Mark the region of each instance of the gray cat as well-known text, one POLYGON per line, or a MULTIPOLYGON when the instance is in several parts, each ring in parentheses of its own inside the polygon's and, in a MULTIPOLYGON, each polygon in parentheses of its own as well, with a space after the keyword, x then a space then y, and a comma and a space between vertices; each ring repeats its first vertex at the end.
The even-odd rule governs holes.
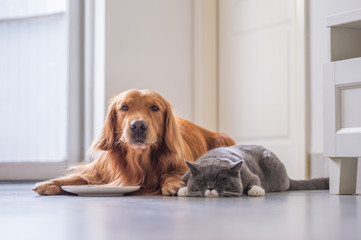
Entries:
POLYGON ((293 180, 288 177, 286 170, 283 164, 274 153, 260 146, 246 145, 237 145, 239 146, 223 147, 211 150, 198 159, 195 163, 187 162, 189 169, 183 177, 183 181, 188 185, 178 190, 178 196, 216 197, 240 196, 244 194, 254 197, 260 197, 265 195, 265 192, 277 192, 291 190, 317 190, 329 188, 329 178, 322 178, 307 180, 293 180))

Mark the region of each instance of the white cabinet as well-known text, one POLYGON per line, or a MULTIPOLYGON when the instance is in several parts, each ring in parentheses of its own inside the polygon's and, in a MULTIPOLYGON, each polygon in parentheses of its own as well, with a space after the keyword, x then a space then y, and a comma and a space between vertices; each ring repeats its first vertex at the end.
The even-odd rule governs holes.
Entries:
POLYGON ((330 62, 324 65, 324 156, 330 158, 330 193, 335 194, 361 194, 361 84, 361 9, 333 16, 327 18, 327 25, 329 29, 330 62))

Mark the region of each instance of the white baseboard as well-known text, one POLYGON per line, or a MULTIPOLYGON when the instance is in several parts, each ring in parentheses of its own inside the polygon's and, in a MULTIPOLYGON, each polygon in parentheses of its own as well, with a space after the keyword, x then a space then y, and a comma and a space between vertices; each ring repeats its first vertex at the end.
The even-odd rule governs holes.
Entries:
POLYGON ((0 181, 7 181, 16 180, 20 181, 35 180, 44 180, 53 178, 58 177, 64 173, 68 166, 65 162, 43 163, 34 163, 30 162, 28 163, 0 163, 0 181))
POLYGON ((327 177, 329 177, 329 162, 328 158, 323 157, 323 153, 309 153, 309 157, 310 161, 309 164, 309 168, 310 178, 327 177))

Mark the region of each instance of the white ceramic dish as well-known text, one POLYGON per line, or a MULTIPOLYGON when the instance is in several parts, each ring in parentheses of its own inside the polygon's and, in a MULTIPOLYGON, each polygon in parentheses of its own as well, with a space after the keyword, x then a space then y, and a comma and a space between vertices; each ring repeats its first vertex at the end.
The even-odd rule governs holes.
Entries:
POLYGON ((115 186, 97 185, 69 185, 65 186, 61 186, 61 188, 65 191, 76 194, 79 196, 93 196, 97 197, 114 196, 120 196, 126 193, 132 192, 137 190, 141 187, 139 186, 129 186, 119 187, 115 186))

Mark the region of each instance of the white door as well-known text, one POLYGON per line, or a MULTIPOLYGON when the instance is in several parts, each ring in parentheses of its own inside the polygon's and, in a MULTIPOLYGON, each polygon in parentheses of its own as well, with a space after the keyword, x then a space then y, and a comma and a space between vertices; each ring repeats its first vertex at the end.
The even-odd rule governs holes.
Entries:
POLYGON ((306 178, 305 117, 305 87, 304 54, 304 1, 288 0, 221 0, 219 8, 219 39, 220 43, 219 56, 219 131, 229 133, 239 144, 255 144, 262 145, 275 152, 285 165, 291 178, 306 178))

